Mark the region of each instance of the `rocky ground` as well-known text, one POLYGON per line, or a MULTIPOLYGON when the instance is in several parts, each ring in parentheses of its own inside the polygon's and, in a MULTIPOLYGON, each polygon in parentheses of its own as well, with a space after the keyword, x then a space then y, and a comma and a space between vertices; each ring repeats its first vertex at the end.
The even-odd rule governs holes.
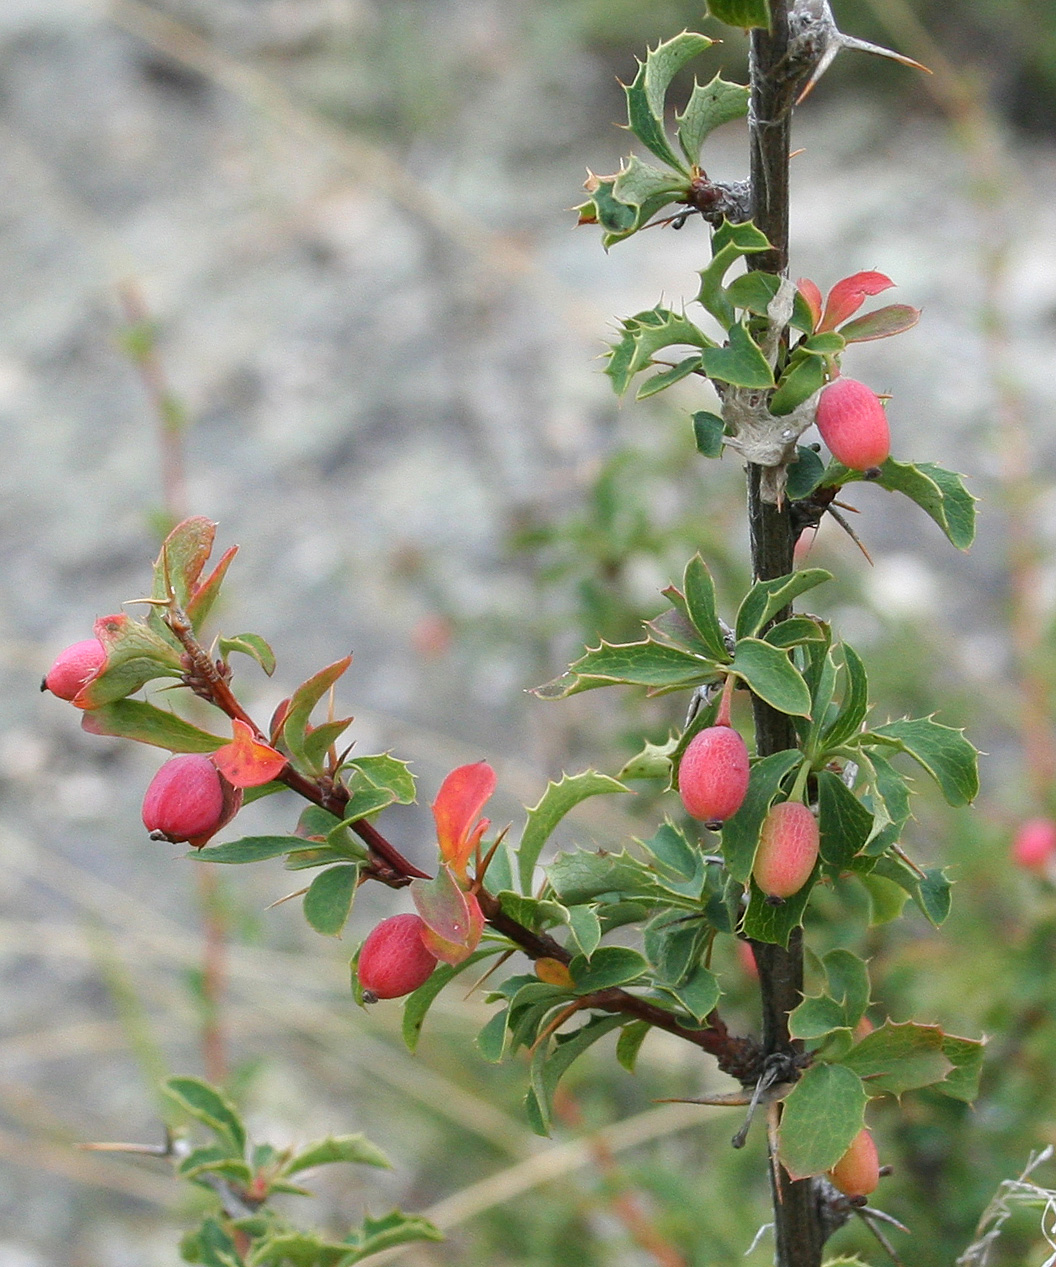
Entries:
MULTIPOLYGON (((0 701, 1 996, 7 1018, 0 1040, 0 1267, 173 1263, 174 1198, 167 1176, 70 1152, 68 1140, 145 1135, 154 1120, 115 1000, 124 981, 149 997, 158 1039, 173 1069, 194 1067, 194 1004, 183 978, 197 960, 193 887, 183 866, 142 839, 137 804, 157 757, 81 734, 71 712, 35 689, 52 654, 145 586, 162 492, 158 428, 143 381, 122 346, 122 294, 138 296, 156 325, 158 356, 189 420, 185 509, 217 519, 222 544, 241 543, 222 623, 267 636, 281 660, 274 682, 250 675, 249 699, 262 716, 307 673, 354 648, 346 689, 361 752, 397 746, 432 790, 445 768, 486 754, 500 766, 508 805, 535 799, 566 737, 522 688, 560 670, 568 639, 539 621, 542 591, 528 561, 507 548, 512 525, 569 512, 609 446, 684 424, 677 405, 617 407, 594 361, 613 316, 688 294, 705 246, 697 228, 651 233, 604 256, 592 231, 570 227, 584 166, 613 171, 624 144, 611 65, 568 40, 550 6, 529 4, 530 22, 495 0, 383 5, 361 0, 173 0, 156 11, 133 0, 8 0, 0 12, 0 701), (534 621, 527 646, 509 633, 534 621)), ((999 439, 993 354, 1037 427, 1037 477, 1049 487, 1054 447, 1051 343, 1056 306, 1056 150, 1009 148, 996 203, 987 210, 969 162, 912 81, 916 102, 882 110, 817 94, 797 130, 793 269, 826 285, 856 268, 880 268, 899 282, 898 297, 925 309, 917 333, 856 351, 853 371, 891 395, 896 444, 965 472, 984 499, 982 543, 959 557, 915 511, 890 522, 879 490, 863 491, 861 527, 877 562, 850 617, 867 643, 886 619, 927 617, 967 686, 1005 671, 999 439), (1008 243, 994 294, 979 265, 995 232, 1008 243), (1006 347, 984 340, 980 315, 987 304, 1013 328, 1006 347)), ((341 946, 319 958, 291 906, 261 917, 283 878, 237 876, 231 901, 249 939, 235 956, 232 1019, 244 1055, 265 1051, 278 1014, 295 1029, 269 1101, 276 1131, 333 1130, 337 1049, 361 1067, 377 1061, 378 1036, 348 1020, 341 946)), ((742 176, 742 135, 732 126, 714 143, 713 176, 742 176)), ((1038 501, 1042 538, 1056 533, 1052 495, 1038 501)), ((405 838, 425 849, 422 817, 403 819, 405 838)), ((379 1187, 382 1201, 406 1192, 406 1174, 379 1187)), ((393 1085, 419 1078, 390 1055, 393 1085)), ((832 556, 856 568, 854 551, 833 537, 832 556)), ((1054 576, 1046 571, 1038 601, 1051 603, 1054 576)), ((406 1139, 386 1146, 413 1168, 406 1139)), ((384 1115, 360 1104, 364 1130, 384 1115)))

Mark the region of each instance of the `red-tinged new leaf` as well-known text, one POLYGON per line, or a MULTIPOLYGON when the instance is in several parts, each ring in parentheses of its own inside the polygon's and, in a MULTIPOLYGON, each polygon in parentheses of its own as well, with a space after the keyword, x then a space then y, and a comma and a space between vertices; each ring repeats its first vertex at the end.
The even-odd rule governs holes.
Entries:
POLYGON ((93 626, 93 633, 103 647, 106 657, 100 669, 70 701, 78 708, 96 708, 132 694, 148 682, 159 677, 180 677, 183 671, 179 652, 146 625, 134 620, 124 612, 99 618, 93 626))
POLYGON ((186 612, 196 632, 204 622, 219 595, 221 586, 231 563, 238 551, 238 546, 232 546, 227 549, 209 576, 200 584, 194 584, 186 605, 186 612))
POLYGON ((919 322, 920 310, 909 305, 888 305, 844 324, 838 332, 848 343, 868 341, 894 336, 912 328, 919 322))
POLYGON ((452 965, 462 962, 477 948, 483 928, 483 917, 477 899, 459 886, 449 867, 443 865, 432 880, 414 880, 409 888, 419 915, 427 927, 422 936, 423 942, 436 957, 452 965))
POLYGON ((812 329, 816 330, 821 320, 823 301, 820 289, 810 278, 799 278, 796 283, 797 289, 807 305, 812 318, 812 329))
POLYGON ((195 589, 212 548, 215 537, 216 524, 201 515, 182 520, 166 537, 154 566, 154 583, 152 597, 167 600, 171 588, 181 606, 186 607, 195 589))
POLYGON ((349 655, 321 670, 306 681, 293 693, 281 728, 281 734, 273 727, 273 738, 276 742, 281 738, 286 743, 295 764, 314 774, 322 773, 321 763, 313 762, 305 747, 306 734, 311 713, 325 694, 340 678, 351 664, 353 656, 349 655))
POLYGON ((864 271, 845 278, 835 284, 829 292, 824 314, 818 332, 833 330, 849 318, 860 308, 866 297, 877 294, 892 287, 894 283, 885 275, 878 272, 864 271))
POLYGON ((461 877, 465 876, 467 863, 488 825, 488 820, 478 819, 485 804, 495 790, 496 778, 494 770, 484 761, 457 768, 446 777, 432 806, 441 858, 461 877))
POLYGON ((287 764, 287 757, 256 738, 251 728, 237 718, 233 722, 234 738, 232 742, 219 749, 213 754, 212 759, 217 768, 233 786, 240 788, 261 786, 275 779, 287 764))

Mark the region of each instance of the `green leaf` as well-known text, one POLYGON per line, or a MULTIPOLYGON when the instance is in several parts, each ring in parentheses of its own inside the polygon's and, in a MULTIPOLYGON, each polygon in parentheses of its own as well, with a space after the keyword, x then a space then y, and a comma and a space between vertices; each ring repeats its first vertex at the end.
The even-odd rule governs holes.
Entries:
POLYGON ((872 744, 879 737, 880 741, 888 741, 915 760, 936 781, 948 803, 955 807, 970 803, 978 793, 978 751, 964 736, 963 731, 940 724, 929 718, 907 719, 878 727, 862 736, 863 745, 872 744))
POLYGON ((514 891, 498 891, 497 896, 504 913, 523 926, 538 931, 567 921, 568 909, 556 902, 521 894, 514 891))
POLYGON ((102 670, 82 687, 75 698, 78 707, 94 709, 130 695, 152 680, 163 677, 182 678, 184 671, 179 654, 170 643, 146 625, 120 613, 95 621, 94 633, 104 647, 106 658, 102 670))
POLYGON ((709 570, 698 552, 687 564, 683 578, 683 591, 688 614, 709 653, 715 660, 722 661, 729 657, 724 635, 717 609, 715 585, 709 570))
POLYGON ((845 686, 844 696, 836 719, 823 733, 821 743, 824 750, 837 748, 858 733, 868 711, 868 680, 864 665, 857 653, 848 644, 842 644, 845 686))
POLYGON ((502 952, 506 947, 502 945, 490 945, 476 951, 457 965, 440 963, 425 983, 407 997, 403 1007, 402 1036, 407 1047, 412 1053, 416 1049, 425 1019, 432 1004, 444 988, 457 976, 473 965, 502 952))
MULTIPOLYGON (((303 747, 305 760, 314 769, 324 768, 327 755, 353 721, 354 717, 342 718, 315 725, 305 736, 303 747)), ((386 803, 391 803, 391 797, 386 803)))
POLYGON ((574 940, 584 957, 589 960, 600 944, 602 933, 601 924, 595 907, 591 905, 579 905, 568 908, 568 924, 574 940))
POLYGON ((676 880, 683 882, 691 881, 700 873, 702 865, 700 852, 692 846, 683 832, 672 823, 669 818, 665 820, 651 840, 639 842, 665 869, 674 874, 676 880))
POLYGON ((805 1040, 818 1039, 835 1030, 848 1027, 844 1007, 827 995, 806 997, 790 1014, 790 1033, 792 1037, 805 1040))
POLYGON ((332 1136, 310 1143, 283 1165, 281 1172, 285 1177, 319 1166, 334 1163, 364 1164, 378 1168, 391 1169, 391 1164, 382 1151, 362 1134, 351 1134, 342 1136, 332 1136))
POLYGON ((309 773, 316 774, 323 773, 320 762, 310 763, 305 750, 306 731, 312 711, 327 692, 339 679, 349 667, 352 657, 347 656, 321 670, 298 687, 291 697, 288 711, 282 729, 282 737, 288 748, 295 765, 309 773))
POLYGON ((971 1103, 978 1097, 984 1054, 984 1044, 979 1041, 943 1034, 943 1053, 951 1063, 952 1069, 945 1079, 936 1089, 953 1098, 971 1103))
POLYGON ((823 860, 837 871, 847 867, 853 857, 863 849, 873 828, 873 815, 835 773, 822 769, 817 775, 819 803, 820 852, 823 860))
POLYGON ((645 864, 625 851, 618 854, 579 850, 569 853, 559 854, 547 868, 548 879, 563 903, 568 906, 582 905, 608 893, 618 892, 634 896, 659 896, 662 892, 655 876, 645 864))
POLYGON ((543 1043, 537 1048, 531 1064, 530 1079, 544 1133, 549 1133, 552 1096, 557 1084, 570 1065, 601 1037, 627 1022, 619 1014, 595 1018, 571 1035, 559 1035, 552 1051, 549 1043, 543 1043))
POLYGON ((634 376, 651 365, 657 352, 673 346, 688 346, 700 349, 714 348, 714 342, 683 314, 679 314, 658 305, 653 309, 644 311, 622 321, 619 340, 610 348, 605 373, 610 379, 617 395, 624 395, 634 376))
POLYGON ((751 767, 748 791, 740 809, 724 825, 722 831, 722 849, 729 875, 740 884, 746 883, 751 875, 762 823, 777 793, 782 781, 803 760, 799 750, 791 749, 774 754, 756 762, 751 767))
POLYGON ((926 1026, 912 1023, 896 1024, 887 1020, 884 1025, 867 1035, 841 1058, 840 1063, 867 1080, 871 1091, 886 1092, 899 1097, 907 1091, 942 1082, 953 1067, 943 1051, 943 1033, 937 1026, 926 1026))
POLYGON ((950 883, 941 869, 925 869, 923 877, 899 857, 888 854, 877 858, 871 874, 894 882, 911 896, 921 911, 933 926, 939 927, 948 916, 951 904, 950 883))
MULTIPOLYGON (((901 464, 889 458, 881 467, 875 482, 885 489, 902 493, 919 505, 938 525, 955 547, 966 551, 972 543, 975 535, 975 497, 966 490, 961 476, 931 463, 901 464)), ((842 485, 863 478, 863 472, 852 471, 834 462, 826 469, 825 482, 842 485)))
POLYGON ((698 453, 707 458, 720 458, 722 451, 725 432, 725 425, 723 419, 717 415, 706 411, 700 411, 692 415, 695 443, 698 453))
POLYGON ((724 81, 718 73, 706 86, 696 83, 683 113, 677 116, 679 144, 691 167, 698 165, 702 146, 708 135, 717 127, 746 115, 750 91, 747 86, 724 81))
MULTIPOLYGON (((725 275, 736 261, 746 255, 770 249, 769 240, 750 222, 732 224, 726 220, 712 235, 712 259, 706 268, 700 271, 701 286, 696 298, 726 331, 738 325, 734 309, 723 287, 725 275)), ((771 373, 768 386, 774 385, 771 373)))
POLYGON ((756 636, 770 621, 802 594, 817 586, 833 579, 832 573, 820 568, 808 568, 788 575, 754 583, 740 604, 736 617, 735 630, 737 638, 756 636))
POLYGON ((231 653, 236 652, 246 655, 255 660, 269 677, 273 675, 276 665, 276 659, 272 649, 265 639, 254 633, 245 633, 227 637, 219 637, 218 648, 225 661, 231 653))
POLYGON ((627 984, 636 980, 649 971, 649 964, 645 957, 632 948, 619 946, 600 946, 589 960, 583 956, 575 956, 569 966, 575 985, 576 994, 585 994, 627 984))
POLYGON ((870 996, 870 984, 866 963, 857 954, 842 948, 836 948, 826 953, 822 960, 827 975, 830 995, 845 1007, 847 1024, 852 1027, 857 1024, 869 1006, 870 996))
POLYGON ((474 1039, 475 1045, 483 1058, 490 1063, 501 1063, 505 1053, 509 1018, 509 1009, 505 1008, 492 1015, 474 1039))
POLYGON ((673 168, 688 176, 687 171, 669 143, 664 125, 664 117, 666 94, 672 79, 685 63, 709 48, 713 41, 703 35, 684 32, 648 51, 645 62, 639 62, 639 69, 633 84, 624 87, 627 98, 629 128, 652 153, 673 168))
POLYGON ((826 362, 819 357, 808 355, 794 356, 780 378, 777 388, 769 402, 769 411, 776 416, 785 416, 801 405, 825 385, 827 374, 826 362))
POLYGON ((345 763, 344 769, 351 767, 357 769, 376 786, 387 789, 392 792, 394 800, 401 804, 412 804, 416 798, 416 784, 407 762, 395 758, 388 753, 353 758, 345 763))
POLYGON ((347 1245, 354 1247, 352 1252, 340 1260, 338 1267, 350 1267, 382 1250, 417 1241, 443 1241, 444 1235, 438 1228, 426 1219, 417 1215, 405 1215, 397 1209, 379 1218, 365 1217, 361 1226, 350 1233, 346 1239, 347 1245))
POLYGON ((237 864, 257 862, 306 848, 309 842, 298 836, 261 836, 244 838, 216 846, 208 846, 187 855, 192 858, 205 862, 237 864))
POLYGON ((678 985, 659 984, 662 990, 676 999, 695 1021, 702 1023, 715 1007, 721 994, 719 983, 714 974, 701 963, 687 979, 678 985))
POLYGON ((538 803, 527 810, 527 820, 517 853, 519 874, 522 891, 529 894, 532 890, 534 871, 543 847, 559 823, 572 808, 589 798, 601 794, 628 792, 628 788, 617 780, 592 770, 572 776, 564 774, 559 782, 550 781, 538 803))
POLYGON ((762 639, 769 644, 786 650, 807 642, 822 642, 828 644, 829 635, 823 622, 814 617, 804 616, 793 616, 771 627, 762 639))
POLYGON ((215 1132, 223 1144, 229 1145, 233 1156, 240 1158, 245 1156, 246 1136, 244 1125, 233 1104, 216 1088, 201 1080, 188 1077, 174 1077, 166 1080, 162 1085, 162 1091, 186 1113, 215 1132))
POLYGON ((840 327, 838 332, 846 343, 869 341, 893 336, 913 328, 919 321, 921 311, 908 305, 898 304, 884 307, 849 321, 840 327))
POLYGON ((763 894, 753 879, 750 886, 750 895, 742 926, 743 935, 751 939, 780 945, 787 948, 791 932, 801 924, 814 885, 820 875, 820 862, 801 889, 790 897, 778 903, 774 903, 763 894))
POLYGON ((642 641, 628 644, 610 644, 603 641, 599 647, 590 649, 571 665, 566 675, 535 690, 535 694, 544 699, 560 699, 585 691, 613 684, 649 686, 655 693, 697 684, 715 676, 718 666, 706 658, 646 639, 642 641))
POLYGON ((708 0, 708 10, 711 16, 728 25, 745 29, 756 27, 769 28, 770 16, 768 0, 708 0))
POLYGON ((892 881, 880 876, 868 873, 860 876, 869 898, 870 907, 869 926, 876 926, 889 922, 900 917, 908 895, 905 891, 892 881))
POLYGON ((699 370, 702 364, 702 358, 698 353, 684 359, 674 366, 651 377, 639 388, 636 394, 636 400, 643 400, 655 395, 699 370))
POLYGON ((670 783, 672 764, 671 759, 680 742, 679 736, 673 735, 665 743, 656 745, 646 741, 643 750, 633 757, 622 767, 617 776, 618 780, 661 779, 670 783))
POLYGON ((144 701, 131 699, 119 699, 82 713, 82 727, 87 733, 123 738, 159 747, 177 753, 209 753, 226 744, 230 740, 209 734, 174 714, 144 701))
POLYGON ((742 638, 737 641, 734 658, 728 672, 745 682, 752 692, 779 712, 794 716, 809 716, 811 705, 810 693, 800 672, 790 661, 787 651, 755 638, 742 638))
POLYGON ((324 936, 338 936, 344 927, 349 915, 359 875, 359 867, 354 864, 342 864, 325 870, 315 877, 303 899, 303 909, 306 920, 313 929, 324 936))
POLYGON ((796 456, 788 468, 788 482, 786 486, 786 495, 792 501, 804 499, 817 487, 824 474, 825 466, 816 450, 808 446, 800 445, 796 449, 796 456))
POLYGON ((651 1027, 647 1021, 633 1021, 623 1027, 617 1040, 616 1057, 619 1064, 629 1073, 634 1073, 641 1046, 651 1027))
POLYGON ((728 328, 728 343, 725 347, 705 348, 701 361, 708 377, 736 386, 759 389, 774 387, 773 371, 758 345, 743 324, 735 323, 728 328))
POLYGON ((869 1097, 859 1077, 851 1070, 840 1065, 816 1064, 807 1070, 786 1099, 780 1127, 779 1157, 792 1178, 800 1179, 824 1173, 838 1162, 864 1124, 864 1110, 869 1097))
POLYGON ((777 275, 759 270, 752 270, 736 276, 725 288, 726 299, 735 308, 745 310, 759 316, 766 316, 770 305, 778 293, 781 280, 777 275))

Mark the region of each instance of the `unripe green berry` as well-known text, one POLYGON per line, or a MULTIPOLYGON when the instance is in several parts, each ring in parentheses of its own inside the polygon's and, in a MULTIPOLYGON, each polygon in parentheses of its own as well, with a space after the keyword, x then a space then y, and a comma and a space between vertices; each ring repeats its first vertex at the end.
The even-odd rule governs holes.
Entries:
POLYGON ((785 801, 772 806, 763 822, 752 874, 759 889, 770 898, 785 899, 797 893, 808 880, 817 860, 819 849, 819 831, 817 821, 807 806, 797 801, 785 801))
POLYGON ((402 914, 385 919, 373 929, 364 942, 358 959, 357 976, 365 1002, 404 996, 424 984, 435 968, 437 960, 424 944, 422 934, 427 926, 417 914, 402 914))
POLYGON ((869 1130, 863 1127, 855 1137, 845 1154, 828 1173, 829 1180, 845 1195, 853 1197, 866 1197, 876 1189, 879 1179, 879 1162, 876 1146, 869 1130))
POLYGON ((692 817, 717 826, 737 812, 744 800, 749 783, 749 755, 744 740, 737 731, 726 725, 717 725, 702 730, 695 735, 686 748, 679 765, 678 788, 685 809, 692 817))
POLYGON ((884 409, 877 394, 864 384, 849 378, 839 377, 822 389, 817 406, 816 423, 823 439, 835 458, 849 468, 864 471, 881 466, 890 454, 890 429, 884 409))

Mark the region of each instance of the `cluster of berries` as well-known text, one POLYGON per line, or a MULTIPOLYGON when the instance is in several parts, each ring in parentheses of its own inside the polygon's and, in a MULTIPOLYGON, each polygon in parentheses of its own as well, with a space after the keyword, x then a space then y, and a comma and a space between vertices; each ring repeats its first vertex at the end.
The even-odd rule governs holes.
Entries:
MULTIPOLYGON (((210 757, 198 753, 172 757, 159 769, 147 789, 142 805, 142 819, 152 838, 177 843, 186 842, 201 848, 236 815, 242 804, 243 790, 230 784, 210 757)), ((60 698, 77 704, 82 691, 101 671, 106 661, 106 650, 97 638, 76 642, 59 653, 42 682, 42 690, 48 690, 60 698)))
MULTIPOLYGON (((749 781, 749 756, 744 740, 729 724, 720 723, 697 732, 686 748, 679 767, 678 784, 680 796, 687 813, 715 830, 739 810, 747 793, 749 781)), ((765 895, 776 900, 787 899, 799 891, 811 875, 819 854, 819 831, 817 821, 809 807, 796 799, 774 804, 763 821, 753 871, 754 882, 765 895)))

